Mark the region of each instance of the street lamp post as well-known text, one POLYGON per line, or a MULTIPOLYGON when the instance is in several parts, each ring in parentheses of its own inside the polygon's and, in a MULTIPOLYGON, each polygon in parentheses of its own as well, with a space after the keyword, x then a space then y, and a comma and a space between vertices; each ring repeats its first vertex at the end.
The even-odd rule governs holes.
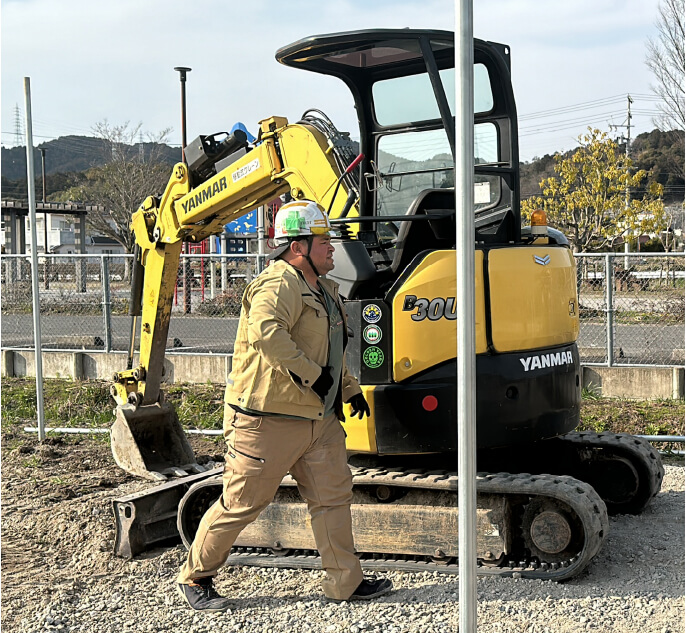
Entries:
MULTIPOLYGON (((186 90, 185 86, 187 73, 193 69, 186 67, 175 67, 174 70, 179 72, 179 76, 181 88, 181 109, 182 155, 182 162, 186 163, 185 148, 187 143, 186 134, 186 90)), ((182 257, 182 279, 183 311, 185 315, 191 313, 191 303, 190 290, 188 280, 188 262, 186 257, 182 257)), ((182 243, 182 255, 187 252, 186 244, 182 243)))

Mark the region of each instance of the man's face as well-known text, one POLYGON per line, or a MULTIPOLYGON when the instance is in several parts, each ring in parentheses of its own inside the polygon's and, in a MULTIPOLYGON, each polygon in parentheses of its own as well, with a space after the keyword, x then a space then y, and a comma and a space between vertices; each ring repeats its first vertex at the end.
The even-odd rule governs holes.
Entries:
MULTIPOLYGON (((320 275, 325 275, 334 268, 333 255, 335 249, 331 243, 331 238, 326 235, 314 235, 312 241, 311 247, 309 255, 311 259, 320 275)), ((304 247, 303 251, 306 252, 307 247, 306 242, 302 243, 304 247)))

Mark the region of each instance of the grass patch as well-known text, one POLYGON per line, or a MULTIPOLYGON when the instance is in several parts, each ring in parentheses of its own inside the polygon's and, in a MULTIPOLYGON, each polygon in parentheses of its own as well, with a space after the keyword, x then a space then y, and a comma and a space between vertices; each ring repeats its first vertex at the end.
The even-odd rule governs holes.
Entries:
POLYGON ((685 408, 683 400, 660 400, 638 401, 596 397, 582 400, 579 430, 622 432, 639 435, 684 435, 684 416, 685 408))
MULTIPOLYGON (((75 381, 60 379, 45 379, 43 385, 46 426, 74 428, 108 428, 114 420, 113 410, 116 404, 109 392, 110 383, 105 381, 75 381)), ((164 389, 167 402, 173 403, 183 427, 221 430, 223 418, 223 386, 210 384, 177 384, 164 389)), ((35 378, 3 378, 0 405, 2 409, 2 433, 10 433, 27 424, 34 424, 37 419, 35 378)), ((110 440, 107 434, 94 434, 95 438, 105 443, 110 440)))
MULTIPOLYGON (((601 397, 598 391, 589 385, 582 390, 581 418, 579 430, 607 431, 646 435, 684 435, 684 400, 661 400, 639 401, 601 397)), ((44 397, 46 424, 52 427, 106 428, 114 421, 113 410, 115 403, 109 393, 109 381, 73 381, 47 378, 44 382, 44 397)), ((182 384, 169 385, 164 389, 167 401, 174 405, 182 425, 187 428, 218 430, 222 429, 224 385, 215 384, 182 384)), ((36 421, 36 391, 35 378, 3 378, 0 405, 2 409, 2 430, 10 444, 14 439, 11 435, 25 425, 36 421)), ((109 441, 107 433, 91 436, 105 443, 109 441)))
MULTIPOLYGON (((99 381, 83 381, 75 382, 70 380, 46 379, 43 386, 43 398, 46 423, 52 427, 97 428, 108 426, 112 421, 112 410, 114 403, 109 394, 109 385, 99 381)), ((36 403, 36 386, 35 379, 19 378, 4 378, 2 384, 2 396, 0 402, 2 409, 2 431, 7 431, 9 426, 35 422, 37 418, 36 403)))

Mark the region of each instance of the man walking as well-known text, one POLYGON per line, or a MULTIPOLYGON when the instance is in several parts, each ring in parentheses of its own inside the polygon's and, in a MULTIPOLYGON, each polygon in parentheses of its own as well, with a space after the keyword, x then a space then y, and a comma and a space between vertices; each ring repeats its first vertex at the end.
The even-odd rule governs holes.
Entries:
POLYGON ((351 403, 352 415, 370 415, 370 409, 355 378, 348 373, 344 357, 347 340, 346 316, 335 282, 322 277, 334 268, 330 238, 331 226, 323 207, 306 199, 283 204, 275 219, 276 260, 245 289, 234 350, 233 369, 226 387, 224 433, 228 446, 221 498, 205 513, 177 580, 179 592, 193 609, 201 611, 224 611, 231 603, 215 591, 212 580, 225 561, 238 534, 271 502, 283 477, 290 471, 309 507, 312 529, 325 573, 323 588, 326 597, 338 601, 375 598, 390 591, 393 585, 386 579, 364 578, 354 548, 351 519, 352 479, 346 457, 342 402, 351 403))

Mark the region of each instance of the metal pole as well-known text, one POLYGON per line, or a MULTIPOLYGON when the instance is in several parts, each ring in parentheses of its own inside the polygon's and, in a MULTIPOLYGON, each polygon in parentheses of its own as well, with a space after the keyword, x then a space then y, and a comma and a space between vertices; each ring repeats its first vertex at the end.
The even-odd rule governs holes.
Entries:
POLYGON ((210 291, 210 298, 213 299, 215 298, 216 283, 216 279, 215 260, 211 255, 216 254, 216 246, 217 236, 210 236, 210 282, 211 286, 210 291))
POLYGON ((227 292, 228 286, 228 275, 227 264, 228 264, 226 256, 227 252, 227 237, 225 232, 221 234, 220 241, 221 263, 220 267, 221 271, 221 288, 222 294, 227 292))
POLYGON ((37 247, 36 212, 32 126, 30 78, 24 76, 24 86, 26 121, 27 182, 29 205, 29 214, 31 226, 31 245, 33 317, 35 353, 38 432, 39 441, 45 440, 45 423, 43 393, 43 377, 42 362, 40 308, 37 247))
MULTIPOLYGON (((631 105, 633 101, 630 95, 627 95, 627 132, 625 150, 625 156, 627 160, 627 179, 625 191, 625 210, 628 210, 630 203, 629 171, 628 162, 630 149, 631 131, 631 105)), ((624 261, 624 269, 627 270, 630 268, 629 257, 625 256, 624 261)), ((625 241, 624 248, 625 255, 626 254, 630 253, 630 247, 628 241, 625 241)))
MULTIPOLYGON (((182 143, 181 152, 182 150, 182 162, 186 163, 185 151, 185 147, 187 143, 186 136, 186 74, 192 70, 188 67, 175 67, 174 70, 179 72, 179 76, 181 88, 181 121, 182 143)), ((188 282, 188 259, 182 256, 181 258, 182 266, 182 279, 183 311, 185 315, 191 313, 191 303, 190 290, 188 282)), ((187 243, 182 244, 182 254, 187 253, 187 243)))
POLYGON ((610 253, 605 253, 605 270, 606 292, 606 321, 607 367, 613 367, 613 303, 613 273, 610 253))
POLYGON ((264 260, 266 252, 265 243, 265 223, 266 207, 263 205, 257 209, 257 226, 258 248, 258 257, 256 269, 257 274, 261 273, 264 267, 264 260))
MULTIPOLYGON (((44 259, 44 289, 49 290, 49 259, 47 255, 49 251, 48 244, 48 214, 44 206, 44 252, 46 256, 44 259)), ((45 206, 46 203, 46 179, 45 156, 46 148, 38 148, 41 154, 42 172, 42 201, 45 206)))
POLYGON ((475 233, 473 192, 474 136, 473 79, 473 11, 472 0, 460 0, 456 3, 455 56, 455 69, 459 79, 455 83, 455 138, 460 140, 456 153, 455 187, 456 197, 456 271, 458 316, 457 321, 457 392, 458 480, 459 627, 460 633, 474 633, 476 629, 477 602, 476 531, 476 413, 475 390, 476 385, 475 338, 475 233))
POLYGON ((108 353, 112 351, 111 313, 109 270, 109 263, 107 255, 102 255, 101 262, 101 270, 103 289, 103 309, 105 336, 105 352, 108 353))
POLYGON ((174 70, 179 72, 179 76, 181 88, 181 115, 182 149, 182 162, 186 163, 185 152, 185 147, 187 143, 186 138, 186 91, 185 87, 186 81, 186 76, 192 69, 188 67, 175 67, 174 70))

